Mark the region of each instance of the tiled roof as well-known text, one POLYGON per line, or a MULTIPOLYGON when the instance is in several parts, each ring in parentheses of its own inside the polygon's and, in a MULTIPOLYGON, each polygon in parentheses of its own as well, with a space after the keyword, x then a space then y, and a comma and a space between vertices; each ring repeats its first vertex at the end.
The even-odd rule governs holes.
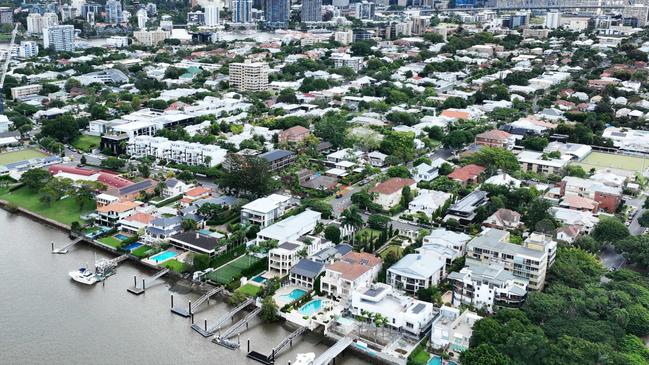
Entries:
POLYGON ((501 130, 493 129, 495 130, 486 131, 477 135, 478 136, 475 137, 480 138, 495 140, 505 140, 511 137, 511 134, 507 132, 501 130))
POLYGON ((193 197, 197 197, 211 192, 211 189, 199 186, 191 189, 186 192, 185 191, 185 196, 193 197))
POLYGON ((387 195, 392 194, 402 189, 406 186, 410 186, 416 184, 415 180, 408 178, 403 178, 395 177, 387 180, 383 182, 378 184, 369 191, 387 195))
POLYGON ((463 181, 467 181, 467 180, 476 178, 481 173, 486 169, 481 166, 472 164, 462 167, 458 168, 448 175, 448 178, 463 181))
POLYGON ((109 204, 105 206, 98 207, 97 210, 100 213, 113 211, 116 212, 124 212, 135 208, 141 204, 140 202, 126 201, 124 202, 117 202, 109 204))

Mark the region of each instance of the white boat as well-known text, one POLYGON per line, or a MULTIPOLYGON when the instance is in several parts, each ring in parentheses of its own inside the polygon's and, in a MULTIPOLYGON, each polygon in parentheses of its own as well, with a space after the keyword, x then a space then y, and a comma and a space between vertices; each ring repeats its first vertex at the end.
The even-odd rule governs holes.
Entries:
POLYGON ((296 359, 294 363, 296 365, 311 365, 315 359, 316 358, 315 353, 311 352, 307 353, 303 353, 297 354, 296 359))
POLYGON ((89 270, 88 270, 86 266, 81 266, 78 270, 69 272, 69 276, 77 282, 88 285, 93 285, 99 281, 95 274, 89 270))

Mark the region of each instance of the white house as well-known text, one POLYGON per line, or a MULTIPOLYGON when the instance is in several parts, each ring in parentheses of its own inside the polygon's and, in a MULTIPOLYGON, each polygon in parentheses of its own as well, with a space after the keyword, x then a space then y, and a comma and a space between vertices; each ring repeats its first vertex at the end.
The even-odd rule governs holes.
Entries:
POLYGON ((266 197, 257 199, 243 206, 241 210, 241 223, 249 223, 259 225, 262 229, 272 224, 280 217, 284 214, 290 205, 290 197, 277 194, 272 194, 266 197))
POLYGON ((295 266, 302 257, 314 254, 319 251, 333 246, 333 243, 318 237, 306 236, 294 241, 285 242, 277 247, 270 250, 268 254, 268 273, 274 276, 283 277, 289 274, 290 270, 295 266))
POLYGON ((321 218, 321 213, 307 209, 303 212, 285 219, 261 230, 257 235, 257 241, 266 240, 275 240, 281 243, 289 241, 294 241, 311 232, 315 227, 321 218))
POLYGON ((419 194, 410 202, 408 207, 411 212, 423 212, 427 215, 431 215, 450 200, 453 194, 432 190, 419 190, 419 194))
POLYGON ((439 256, 428 252, 421 252, 423 253, 409 254, 405 256, 387 270, 387 282, 393 287, 411 293, 415 293, 420 289, 424 289, 438 284, 441 279, 445 276, 445 270, 446 262, 445 258, 439 256))
POLYGON ((438 315, 432 323, 431 338, 431 344, 433 348, 440 349, 447 349, 454 354, 462 352, 469 348, 469 342, 472 335, 472 330, 474 323, 482 318, 477 313, 467 310, 462 312, 458 309, 446 306, 442 306, 438 315))
POLYGON ((380 258, 369 253, 363 253, 351 251, 343 256, 338 260, 326 266, 325 275, 321 278, 320 287, 321 292, 325 295, 330 295, 336 297, 341 300, 349 300, 352 294, 357 288, 364 287, 369 287, 377 277, 383 263, 380 258))
POLYGON ((181 195, 193 187, 193 184, 187 184, 179 180, 173 178, 165 181, 164 186, 161 193, 163 197, 167 198, 176 196, 181 195))
POLYGON ((432 322, 434 317, 434 312, 432 303, 421 301, 408 296, 403 295, 395 291, 391 286, 381 283, 376 283, 367 288, 358 288, 352 294, 351 312, 355 315, 360 315, 367 313, 380 314, 382 317, 387 319, 387 326, 404 333, 406 333, 418 338, 424 332, 428 329, 432 322))

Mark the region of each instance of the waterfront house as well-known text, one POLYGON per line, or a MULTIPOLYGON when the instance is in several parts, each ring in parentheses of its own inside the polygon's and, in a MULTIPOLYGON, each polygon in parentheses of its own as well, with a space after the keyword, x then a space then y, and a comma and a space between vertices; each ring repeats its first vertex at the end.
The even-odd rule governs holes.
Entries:
POLYGON ((136 213, 136 208, 142 205, 142 202, 136 201, 125 201, 123 202, 116 202, 103 206, 97 208, 97 216, 95 220, 96 224, 108 227, 114 227, 118 221, 136 213))
POLYGON ((321 220, 321 213, 307 209, 303 212, 285 219, 263 229, 257 233, 257 242, 265 240, 275 240, 280 244, 289 241, 294 241, 307 234, 313 231, 316 225, 321 220))
POLYGON ((281 243, 278 247, 271 249, 268 253, 268 275, 283 277, 289 274, 290 269, 302 258, 315 253, 319 251, 333 246, 333 243, 320 237, 306 236, 293 241, 281 243))
POLYGON ((136 213, 124 218, 119 220, 117 225, 119 230, 130 233, 135 234, 140 234, 144 232, 146 227, 156 218, 152 215, 147 213, 141 212, 136 212, 136 213))
POLYGON ((462 312, 462 310, 446 306, 442 306, 439 313, 432 323, 431 338, 431 346, 441 351, 447 351, 457 358, 458 354, 469 348, 473 325, 482 318, 478 314, 467 309, 462 312))
POLYGON ((151 223, 146 229, 146 234, 148 240, 156 241, 165 240, 174 235, 178 233, 182 232, 182 216, 174 216, 172 217, 161 217, 154 219, 151 223))
POLYGON ((304 258, 298 261, 294 266, 290 268, 289 278, 289 282, 294 285, 310 289, 314 288, 316 278, 324 271, 325 265, 324 263, 314 261, 304 258))
POLYGON ((382 266, 382 262, 380 258, 369 253, 362 253, 351 251, 343 256, 338 260, 326 266, 325 274, 321 279, 321 285, 320 289, 323 294, 345 301, 349 299, 354 290, 361 287, 369 287, 376 278, 382 266))
POLYGON ((179 233, 169 237, 169 243, 175 247, 193 252, 199 254, 204 254, 211 257, 225 252, 226 246, 220 244, 218 238, 192 231, 179 233))
POLYGON ((355 315, 361 316, 367 313, 379 314, 386 319, 385 325, 404 334, 409 335, 417 339, 430 328, 435 315, 432 303, 421 301, 399 293, 390 286, 382 283, 375 283, 370 286, 355 289, 352 294, 350 311, 355 315))

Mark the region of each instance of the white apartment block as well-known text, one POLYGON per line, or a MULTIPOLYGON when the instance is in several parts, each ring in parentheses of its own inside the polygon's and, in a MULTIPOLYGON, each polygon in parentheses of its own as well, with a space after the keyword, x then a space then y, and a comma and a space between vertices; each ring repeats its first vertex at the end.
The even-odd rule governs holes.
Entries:
POLYGON ((42 15, 35 13, 31 13, 27 16, 26 20, 27 26, 27 33, 34 35, 38 34, 42 34, 43 29, 51 26, 58 25, 58 16, 54 13, 49 12, 42 15))
POLYGON ((42 89, 42 85, 38 84, 30 84, 27 85, 10 88, 12 99, 16 100, 21 98, 38 94, 42 89))
POLYGON ((362 68, 363 64, 363 57, 352 56, 348 54, 344 53, 332 53, 330 58, 334 63, 335 68, 347 67, 352 68, 356 73, 362 68))
POLYGON ((106 42, 108 47, 117 48, 129 47, 128 46, 128 37, 124 36, 112 36, 108 38, 107 37, 106 42))
POLYGON ((567 166, 570 160, 570 157, 565 155, 560 158, 546 158, 543 153, 525 150, 518 154, 517 158, 521 166, 522 170, 534 172, 543 175, 556 174, 560 174, 563 169, 567 166))
POLYGON ((301 258, 311 255, 323 249, 334 246, 331 242, 318 237, 307 236, 297 240, 283 243, 277 247, 270 250, 268 254, 268 274, 279 277, 283 277, 289 274, 292 267, 296 265, 301 258))
POLYGON ((290 197, 277 194, 272 194, 266 197, 257 199, 243 206, 241 210, 241 223, 249 223, 257 225, 263 228, 270 226, 287 211, 290 206, 290 197))
POLYGON ((377 313, 387 319, 387 326, 398 331, 417 337, 428 329, 434 318, 433 304, 415 299, 396 292, 391 286, 381 283, 377 283, 368 288, 359 288, 352 293, 351 312, 355 315, 361 315, 365 313, 377 313))
POLYGON ((268 73, 269 71, 268 64, 264 62, 251 62, 247 61, 243 63, 231 63, 229 66, 229 84, 239 91, 264 91, 268 89, 268 73))
POLYGON ((157 45, 161 43, 168 38, 169 34, 167 31, 161 30, 153 30, 149 31, 145 30, 141 30, 133 32, 133 37, 137 43, 147 46, 152 46, 157 45))
POLYGON ((75 51, 74 36, 74 25, 53 25, 55 26, 43 27, 43 36, 44 48, 50 48, 58 52, 64 51, 71 52, 75 51))
POLYGON ((483 318, 476 313, 469 310, 462 312, 458 309, 446 306, 442 306, 438 315, 435 319, 432 325, 431 336, 431 344, 434 349, 447 349, 456 354, 464 351, 469 348, 470 339, 472 335, 472 330, 474 323, 483 318))
POLYGON ((163 137, 155 137, 144 135, 131 138, 127 147, 127 153, 132 156, 138 157, 151 156, 161 159, 189 165, 191 166, 204 165, 211 167, 218 165, 224 161, 227 151, 215 145, 207 145, 182 141, 171 141, 163 137))

